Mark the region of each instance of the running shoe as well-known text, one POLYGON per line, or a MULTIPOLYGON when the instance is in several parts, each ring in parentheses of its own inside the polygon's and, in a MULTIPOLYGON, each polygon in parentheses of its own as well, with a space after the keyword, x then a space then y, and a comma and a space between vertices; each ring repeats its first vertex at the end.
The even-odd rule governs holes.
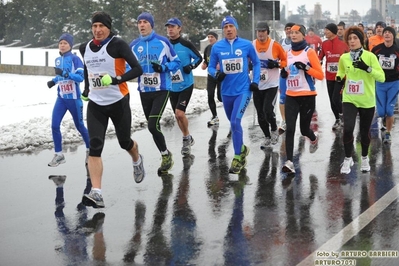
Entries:
POLYGON ((270 137, 266 137, 265 141, 263 144, 262 143, 260 147, 263 151, 264 150, 271 147, 271 139, 270 137))
POLYGON ((286 123, 285 121, 281 121, 278 131, 280 135, 284 133, 286 130, 286 123))
POLYGON ((370 167, 369 160, 368 156, 363 157, 362 155, 361 168, 361 170, 363 173, 368 172, 370 171, 370 167))
POLYGON ((351 168, 354 164, 352 157, 345 157, 344 161, 341 165, 341 171, 340 169, 341 174, 349 174, 351 172, 351 168))
POLYGON ((161 165, 158 169, 158 175, 161 175, 167 173, 172 167, 174 163, 173 161, 173 157, 171 152, 169 150, 167 155, 162 155, 162 160, 161 165))
POLYGON ((105 207, 102 195, 100 193, 92 191, 91 190, 89 194, 84 194, 82 199, 82 203, 86 206, 90 206, 94 208, 103 208, 105 207))
POLYGON ((239 174, 244 167, 245 167, 247 162, 246 161, 245 159, 241 160, 240 160, 236 158, 235 157, 232 161, 231 166, 229 169, 229 173, 234 174, 239 174))
POLYGON ((278 130, 274 130, 276 131, 271 131, 271 135, 270 140, 272 145, 273 145, 277 144, 279 139, 279 135, 278 130))
POLYGON ((336 130, 340 129, 342 125, 341 120, 342 119, 336 119, 336 120, 332 127, 332 130, 336 130))
POLYGON ((187 155, 191 154, 191 145, 192 147, 195 143, 195 142, 192 136, 191 136, 187 139, 183 139, 183 146, 181 150, 181 154, 183 155, 187 155))
POLYGON ((290 174, 294 174, 295 172, 295 168, 293 162, 291 160, 287 160, 282 169, 282 172, 290 174))
POLYGON ((244 160, 248 155, 250 150, 247 146, 243 144, 243 149, 240 154, 241 160, 244 160))
POLYGON ((62 153, 61 155, 55 154, 51 162, 47 164, 49 165, 47 166, 54 167, 55 167, 66 162, 64 155, 62 153))
POLYGON ((391 136, 390 132, 387 132, 385 135, 383 142, 383 143, 387 144, 391 144, 391 136))
POLYGON ((133 164, 134 175, 134 179, 136 183, 141 183, 145 176, 145 170, 143 164, 143 156, 140 154, 139 154, 141 161, 139 165, 135 165, 133 164))
POLYGON ((215 116, 211 118, 207 123, 208 127, 209 126, 219 125, 219 118, 216 116, 215 116))

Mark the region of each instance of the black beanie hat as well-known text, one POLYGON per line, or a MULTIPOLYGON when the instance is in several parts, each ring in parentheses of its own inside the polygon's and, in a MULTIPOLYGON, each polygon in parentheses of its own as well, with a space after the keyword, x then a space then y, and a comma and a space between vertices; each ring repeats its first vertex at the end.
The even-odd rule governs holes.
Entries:
POLYGON ((325 28, 332 32, 335 36, 336 35, 338 31, 338 29, 337 25, 333 23, 330 23, 326 25, 325 28))
POLYGON ((93 14, 91 22, 93 23, 91 24, 97 23, 95 22, 99 22, 101 23, 109 29, 111 29, 112 25, 112 19, 108 13, 102 11, 98 11, 93 14))
POLYGON ((380 27, 384 28, 386 27, 386 23, 382 21, 378 21, 375 26, 375 28, 378 26, 382 26, 380 27))
POLYGON ((211 35, 215 37, 216 41, 218 38, 218 34, 213 31, 210 31, 210 33, 209 31, 207 35, 211 35))
POLYGON ((288 22, 285 26, 285 28, 289 28, 288 27, 290 28, 296 24, 292 22, 288 22))
POLYGON ((392 33, 394 37, 395 38, 396 38, 396 34, 395 29, 389 26, 388 26, 383 29, 383 33, 385 33, 385 31, 388 31, 392 33))

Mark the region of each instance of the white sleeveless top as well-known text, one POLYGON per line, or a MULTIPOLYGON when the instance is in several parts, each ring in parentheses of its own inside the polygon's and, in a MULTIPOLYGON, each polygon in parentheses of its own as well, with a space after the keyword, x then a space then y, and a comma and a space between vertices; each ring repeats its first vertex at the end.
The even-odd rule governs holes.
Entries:
POLYGON ((305 76, 305 72, 302 70, 297 69, 293 64, 294 63, 300 61, 298 62, 303 62, 304 64, 308 64, 309 60, 307 54, 309 47, 307 47, 298 55, 293 55, 291 50, 287 52, 287 63, 289 70, 289 74, 287 78, 286 85, 287 83, 287 95, 290 95, 288 91, 291 91, 297 93, 303 91, 310 91, 311 89, 307 81, 305 76))
POLYGON ((87 68, 88 73, 89 87, 90 88, 89 99, 97 104, 102 106, 109 105, 118 101, 124 97, 120 90, 119 86, 117 85, 102 86, 101 81, 101 77, 107 74, 113 77, 117 76, 116 75, 115 66, 115 59, 108 54, 106 49, 108 45, 111 41, 107 42, 98 52, 94 52, 89 48, 91 41, 87 44, 84 56, 84 62, 87 68))
POLYGON ((265 90, 270 88, 277 87, 279 84, 279 72, 280 74, 279 68, 267 69, 269 68, 262 67, 262 65, 268 64, 267 63, 268 59, 277 60, 273 56, 272 52, 274 41, 275 40, 271 39, 268 48, 266 52, 260 52, 256 49, 256 45, 257 39, 253 40, 253 44, 256 50, 258 56, 261 62, 261 71, 260 79, 259 90, 265 90))

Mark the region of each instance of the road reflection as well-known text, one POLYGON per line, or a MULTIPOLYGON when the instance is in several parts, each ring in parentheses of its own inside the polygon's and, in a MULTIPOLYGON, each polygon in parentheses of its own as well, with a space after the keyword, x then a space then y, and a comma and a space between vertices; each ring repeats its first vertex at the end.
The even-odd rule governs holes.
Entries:
MULTIPOLYGON (((63 244, 54 249, 63 256, 62 260, 66 262, 66 265, 81 265, 93 260, 97 262, 105 262, 106 258, 106 247, 102 230, 102 226, 105 218, 105 214, 101 212, 95 213, 92 219, 88 219, 88 212, 86 208, 82 203, 78 203, 76 216, 72 218, 66 218, 63 210, 65 206, 64 191, 64 184, 66 180, 66 175, 50 175, 49 179, 53 181, 56 186, 56 192, 55 203, 56 209, 54 214, 58 230, 62 238, 63 244), (88 253, 88 242, 87 238, 93 234, 92 258, 88 253)), ((91 188, 90 178, 86 178, 86 186, 83 193, 89 193, 91 188)))
POLYGON ((191 263, 199 254, 200 249, 203 243, 198 236, 196 220, 196 216, 190 206, 188 201, 190 189, 190 168, 194 161, 194 155, 192 155, 183 157, 183 169, 180 180, 173 207, 173 215, 171 227, 171 244, 173 253, 173 257, 171 265, 191 265, 191 263))
POLYGON ((145 264, 150 265, 169 265, 172 259, 172 251, 170 245, 167 240, 164 234, 163 224, 164 224, 167 213, 168 206, 168 202, 173 190, 173 174, 161 175, 163 186, 158 198, 154 212, 153 217, 152 227, 150 231, 147 235, 148 241, 147 239, 146 249, 144 255, 144 260, 145 264))

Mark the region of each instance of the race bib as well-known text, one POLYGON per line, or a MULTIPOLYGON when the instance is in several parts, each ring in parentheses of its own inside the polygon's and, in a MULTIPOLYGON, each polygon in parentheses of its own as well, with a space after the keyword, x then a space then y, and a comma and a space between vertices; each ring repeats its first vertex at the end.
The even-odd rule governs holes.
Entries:
POLYGON ((66 94, 71 94, 75 92, 75 85, 73 80, 63 80, 58 82, 61 93, 65 95, 66 94))
POLYGON ((347 94, 358 95, 364 94, 364 85, 363 80, 356 81, 350 80, 348 82, 348 87, 347 85, 346 92, 347 94))
POLYGON ((268 80, 268 69, 261 69, 260 80, 262 82, 266 82, 264 81, 268 80))
POLYGON ((295 90, 296 89, 301 88, 303 87, 303 83, 302 76, 298 75, 289 75, 287 78, 287 89, 295 90))
POLYGON ((330 62, 325 66, 327 66, 326 70, 331 73, 337 73, 338 69, 338 62, 330 62))
POLYGON ((386 57, 380 56, 379 58, 379 62, 383 70, 384 69, 394 69, 395 62, 395 58, 391 57, 386 57))
POLYGON ((184 81, 184 79, 181 71, 180 69, 178 70, 174 73, 171 72, 171 75, 172 83, 180 83, 184 81))
POLYGON ((159 87, 160 83, 160 73, 143 73, 140 80, 140 83, 142 87, 149 87, 154 88, 159 87))
POLYGON ((103 86, 101 81, 101 77, 105 75, 106 75, 106 73, 100 74, 102 73, 88 73, 88 77, 90 84, 91 88, 94 89, 103 89, 107 87, 108 86, 103 86))
POLYGON ((236 58, 232 59, 223 59, 222 62, 223 69, 224 73, 229 74, 234 74, 241 73, 243 70, 243 58, 236 58))

